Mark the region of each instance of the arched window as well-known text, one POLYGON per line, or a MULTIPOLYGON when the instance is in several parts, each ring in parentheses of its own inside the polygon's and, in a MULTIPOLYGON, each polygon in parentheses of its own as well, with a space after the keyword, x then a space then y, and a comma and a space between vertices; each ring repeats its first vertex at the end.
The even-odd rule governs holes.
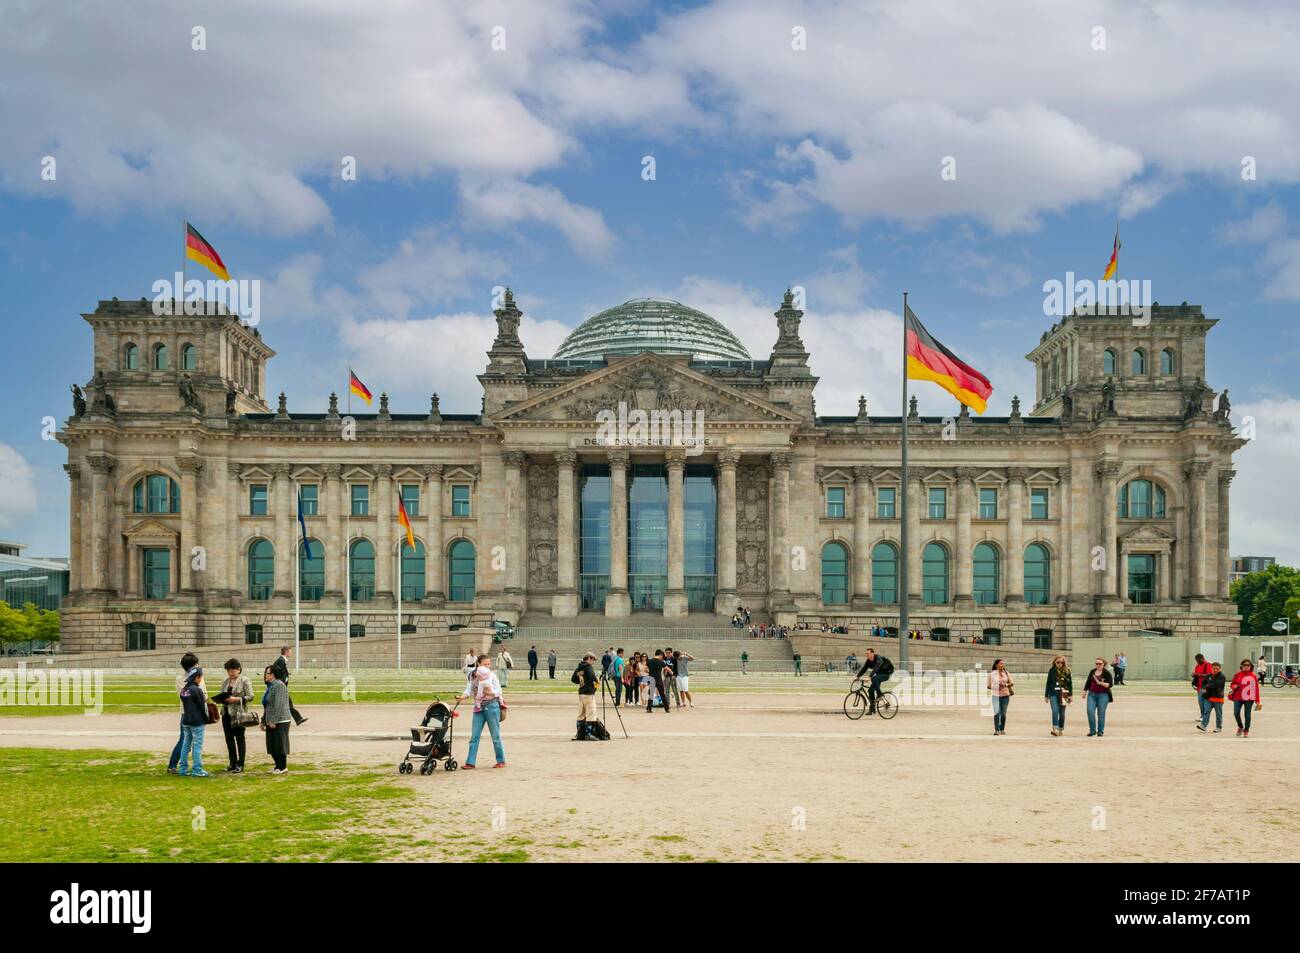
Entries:
POLYGON ((271 542, 265 539, 258 539, 251 544, 248 551, 248 570, 249 598, 258 601, 270 600, 274 589, 274 548, 271 542))
POLYGON ((999 554, 996 548, 988 543, 980 543, 975 547, 973 562, 973 594, 976 605, 992 605, 998 603, 1000 577, 999 554))
POLYGON ((405 601, 419 601, 425 597, 425 564, 426 556, 425 547, 422 541, 417 540, 413 551, 404 538, 401 543, 401 598, 405 601))
POLYGON ((1160 371, 1161 375, 1172 375, 1175 373, 1174 366, 1174 351, 1170 348, 1166 348, 1161 351, 1160 358, 1160 371))
POLYGON ((1131 359, 1131 373, 1135 376, 1144 375, 1147 371, 1147 367, 1146 352, 1141 348, 1137 348, 1132 352, 1131 359))
POLYGON ((181 366, 182 370, 191 371, 196 369, 197 365, 197 352, 194 344, 186 343, 182 348, 181 354, 182 358, 181 366))
POLYGON ((890 543, 880 542, 872 549, 872 598, 874 602, 882 604, 898 604, 898 583, 899 577, 898 550, 890 543))
POLYGON ((1163 488, 1145 478, 1132 481, 1120 488, 1117 501, 1118 517, 1130 519, 1163 519, 1166 515, 1166 494, 1163 488))
POLYGON ((1024 556, 1024 598, 1028 605, 1043 605, 1048 602, 1050 593, 1050 554, 1046 547, 1039 543, 1033 543, 1026 548, 1024 556))
POLYGON ((1000 646, 1002 643, 1002 634, 1000 629, 996 628, 985 628, 982 633, 982 638, 983 644, 990 645, 996 645, 1000 646))
POLYGON ((1113 349, 1107 348, 1103 353, 1102 361, 1103 365, 1103 374, 1109 376, 1116 375, 1117 357, 1116 353, 1113 349))
POLYGON ((124 370, 132 371, 139 369, 139 346, 133 343, 130 343, 125 346, 123 364, 124 370))
POLYGON ((153 369, 158 370, 166 370, 168 367, 168 349, 166 345, 161 343, 154 346, 153 353, 153 369))
POLYGON ((842 544, 833 541, 825 544, 822 550, 821 559, 822 597, 823 605, 842 605, 848 602, 847 584, 848 578, 848 552, 842 544))
POLYGON ((940 543, 930 543, 925 546, 922 554, 923 568, 923 597, 926 604, 946 604, 949 600, 949 558, 947 550, 940 543))
POLYGON ((150 623, 137 622, 128 624, 126 628, 126 651, 150 651, 155 649, 155 626, 150 623))
POLYGON ((324 589, 325 557, 324 547, 321 541, 315 538, 299 542, 299 598, 305 601, 318 601, 322 598, 324 589))
POLYGON ((178 483, 165 475, 153 474, 142 478, 133 485, 132 510, 137 513, 180 513, 180 489, 178 483))
POLYGON ((363 538, 353 542, 349 555, 351 598, 353 602, 367 602, 373 600, 375 587, 375 552, 373 544, 363 538))
POLYGON ((470 541, 462 539, 453 543, 448 551, 448 601, 453 602, 472 602, 475 596, 475 547, 470 541))

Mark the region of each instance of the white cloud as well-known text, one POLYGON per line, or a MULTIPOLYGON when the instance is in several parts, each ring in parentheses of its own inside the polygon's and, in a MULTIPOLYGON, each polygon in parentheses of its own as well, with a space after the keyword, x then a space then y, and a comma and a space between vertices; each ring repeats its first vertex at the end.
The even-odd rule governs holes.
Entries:
POLYGON ((610 251, 615 241, 600 212, 589 207, 570 202, 557 188, 507 179, 490 181, 462 181, 460 191, 466 225, 477 225, 495 228, 514 227, 526 222, 538 222, 555 228, 563 234, 578 253, 588 257, 600 257, 610 251))
POLYGON ((1293 484, 1285 477, 1300 469, 1300 398, 1270 397, 1234 407, 1233 420, 1239 430, 1247 416, 1255 418, 1256 437, 1235 455, 1236 477, 1231 486, 1231 549, 1233 555, 1272 555, 1288 565, 1300 565, 1300 541, 1295 533, 1293 484))
POLYGON ((1255 210, 1245 218, 1225 223, 1219 230, 1219 239, 1230 244, 1262 245, 1263 249, 1256 262, 1259 269, 1265 276, 1262 292, 1264 298, 1279 300, 1300 300, 1300 238, 1288 237, 1288 223, 1286 214, 1280 206, 1273 202, 1255 210))
POLYGON ((37 502, 35 475, 32 467, 17 449, 7 444, 0 443, 0 487, 4 488, 0 495, 0 531, 8 533, 34 516, 37 502))
POLYGON ((1219 230, 1220 239, 1231 244, 1243 243, 1248 244, 1263 243, 1282 237, 1286 226, 1286 214, 1277 203, 1272 202, 1256 209, 1245 218, 1225 223, 1219 230))

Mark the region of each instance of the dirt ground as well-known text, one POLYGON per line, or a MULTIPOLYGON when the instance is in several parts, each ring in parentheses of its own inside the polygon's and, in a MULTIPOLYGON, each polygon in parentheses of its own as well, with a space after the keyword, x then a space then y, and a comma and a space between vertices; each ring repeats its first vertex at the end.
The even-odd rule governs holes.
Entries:
MULTIPOLYGON (((1087 738, 1083 705, 1071 706, 1067 737, 1050 737, 1048 707, 1038 695, 1020 694, 1011 702, 1007 736, 993 737, 991 720, 976 708, 910 707, 891 721, 845 719, 837 695, 699 694, 693 711, 625 711, 626 740, 611 708, 607 720, 615 739, 607 743, 572 743, 577 700, 567 695, 515 697, 503 730, 509 768, 494 771, 486 732, 477 771, 393 778, 419 792, 419 808, 399 820, 412 831, 411 860, 453 857, 446 833, 484 847, 546 860, 793 860, 836 859, 1034 861, 1300 860, 1300 693, 1267 697, 1249 739, 1235 738, 1229 703, 1222 735, 1195 731, 1196 702, 1190 691, 1184 696, 1120 695, 1110 708, 1105 738, 1087 738)), ((406 750, 406 728, 422 714, 419 705, 314 705, 307 726, 292 733, 293 757, 395 767, 406 750)), ((149 749, 165 755, 177 735, 174 713, 0 719, 0 746, 149 749)), ((224 764, 222 735, 209 730, 205 751, 209 766, 224 764)), ((463 762, 468 744, 470 717, 456 720, 455 755, 463 762)), ((253 745, 255 769, 270 769, 260 745, 253 745)))

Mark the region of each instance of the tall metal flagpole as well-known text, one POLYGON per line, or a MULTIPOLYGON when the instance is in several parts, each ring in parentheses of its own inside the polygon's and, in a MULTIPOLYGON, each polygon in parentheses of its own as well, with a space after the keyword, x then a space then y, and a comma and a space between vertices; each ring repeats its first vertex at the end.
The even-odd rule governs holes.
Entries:
POLYGON ((175 290, 174 316, 180 316, 184 313, 182 307, 186 277, 188 242, 188 228, 187 221, 183 215, 182 220, 182 255, 181 286, 175 290))
MULTIPOLYGON (((350 672, 351 616, 350 546, 351 542, 350 525, 351 500, 350 493, 345 493, 345 545, 343 549, 343 558, 345 566, 345 670, 350 672)), ((351 419, 351 380, 350 378, 347 396, 347 416, 351 419)))
POLYGON ((899 571, 900 587, 898 595, 899 603, 899 662, 901 667, 906 668, 908 661, 908 641, 909 627, 908 598, 910 589, 908 568, 910 560, 908 525, 909 469, 908 458, 908 415, 909 417, 907 374, 908 291, 903 293, 903 322, 902 391, 900 540, 901 546, 899 571))
POLYGON ((402 625, 401 621, 402 611, 402 588, 401 565, 401 554, 403 542, 399 542, 396 559, 397 599, 397 669, 400 670, 402 666, 402 625))
MULTIPOLYGON (((300 665, 300 636, 301 632, 300 615, 301 549, 306 543, 305 537, 296 548, 298 552, 297 564, 292 567, 294 572, 295 579, 294 594, 294 622, 295 626, 294 655, 294 667, 295 673, 299 671, 300 665)), ((295 481, 295 499, 297 510, 296 514, 301 523, 301 510, 300 485, 295 481)))

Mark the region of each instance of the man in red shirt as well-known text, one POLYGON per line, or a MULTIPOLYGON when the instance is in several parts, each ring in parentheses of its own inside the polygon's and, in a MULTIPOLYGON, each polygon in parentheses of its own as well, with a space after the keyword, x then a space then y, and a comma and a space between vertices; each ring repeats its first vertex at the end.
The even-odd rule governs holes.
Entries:
POLYGON ((1206 661, 1203 654, 1197 653, 1195 657, 1195 665, 1192 676, 1192 684, 1198 698, 1199 716, 1197 720, 1197 725, 1205 720, 1209 706, 1208 700, 1204 697, 1202 690, 1205 678, 1212 673, 1212 665, 1206 661))

